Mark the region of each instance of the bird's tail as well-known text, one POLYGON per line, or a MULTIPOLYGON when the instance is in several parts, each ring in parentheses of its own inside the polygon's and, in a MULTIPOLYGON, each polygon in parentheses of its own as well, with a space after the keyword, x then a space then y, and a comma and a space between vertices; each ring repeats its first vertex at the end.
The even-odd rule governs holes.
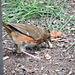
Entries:
POLYGON ((12 31, 11 27, 7 24, 3 22, 3 27, 4 25, 5 29, 7 29, 11 31, 12 31))
POLYGON ((12 30, 12 29, 9 25, 3 22, 3 26, 4 26, 6 31, 9 35, 12 40, 11 34, 12 30))

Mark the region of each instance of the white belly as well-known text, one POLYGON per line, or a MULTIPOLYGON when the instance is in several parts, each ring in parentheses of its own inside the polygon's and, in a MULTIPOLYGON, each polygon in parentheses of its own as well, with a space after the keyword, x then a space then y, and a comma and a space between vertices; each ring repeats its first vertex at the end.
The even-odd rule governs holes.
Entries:
POLYGON ((37 45, 37 43, 34 43, 32 42, 28 44, 27 42, 26 48, 27 47, 33 47, 37 45))
POLYGON ((17 42, 15 37, 13 35, 12 39, 13 37, 13 42, 18 45, 20 46, 24 46, 24 48, 27 47, 33 47, 37 45, 37 43, 32 43, 34 42, 28 43, 26 42, 28 41, 21 42, 17 42))

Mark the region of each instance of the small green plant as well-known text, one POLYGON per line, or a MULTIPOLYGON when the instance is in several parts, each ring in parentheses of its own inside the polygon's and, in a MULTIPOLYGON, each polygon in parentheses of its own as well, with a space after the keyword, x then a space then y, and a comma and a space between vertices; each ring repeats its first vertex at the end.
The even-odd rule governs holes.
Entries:
MULTIPOLYGON (((75 25, 75 21, 73 21, 75 18, 75 16, 67 16, 64 11, 67 10, 71 10, 69 9, 64 8, 69 4, 65 2, 67 1, 65 0, 61 1, 61 0, 60 1, 56 0, 51 0, 53 1, 48 0, 44 1, 46 0, 33 0, 35 1, 30 0, 24 1, 26 0, 2 0, 2 20, 7 23, 26 23, 27 18, 28 19, 31 19, 32 21, 32 18, 38 18, 40 23, 41 21, 43 25, 44 24, 47 30, 52 31, 50 30, 54 30, 58 31, 58 30, 62 32, 63 33, 65 31, 71 31, 71 29, 66 29, 71 25, 75 25), (44 21, 47 23, 42 22, 44 21)), ((75 42, 68 48, 68 49, 74 45, 75 43, 75 42)), ((39 23, 36 23, 36 25, 39 25, 39 23)))
POLYGON ((74 44, 75 46, 75 41, 74 41, 71 46, 70 46, 66 49, 69 50, 74 44))
MULTIPOLYGON (((69 23, 71 26, 71 23, 75 23, 71 21, 72 17, 67 16, 64 12, 65 9, 66 11, 65 7, 67 4, 65 0, 63 2, 61 1, 51 0, 53 1, 47 0, 48 1, 42 0, 43 1, 39 0, 33 0, 35 1, 30 0, 24 1, 26 0, 11 0, 5 1, 7 0, 2 0, 2 5, 3 3, 2 8, 2 17, 3 21, 9 23, 13 22, 14 24, 14 22, 17 23, 26 23, 26 20, 30 18, 31 19, 35 17, 36 17, 40 20, 38 21, 44 23, 41 21, 45 20, 47 21, 46 26, 47 26, 46 29, 51 31, 51 30, 55 29, 53 30, 59 30, 63 32, 63 31, 67 31, 67 29, 66 29, 69 23)), ((37 25, 39 25, 38 22, 37 25)))

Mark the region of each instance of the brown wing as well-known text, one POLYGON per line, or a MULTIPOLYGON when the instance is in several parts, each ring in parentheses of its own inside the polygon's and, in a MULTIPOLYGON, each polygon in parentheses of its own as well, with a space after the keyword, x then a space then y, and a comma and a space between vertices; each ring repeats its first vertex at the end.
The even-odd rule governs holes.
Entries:
POLYGON ((17 24, 12 23, 8 24, 8 25, 13 27, 22 33, 31 37, 35 40, 37 40, 43 37, 43 34, 41 33, 44 33, 44 29, 43 29, 39 27, 34 26, 26 24, 17 24))

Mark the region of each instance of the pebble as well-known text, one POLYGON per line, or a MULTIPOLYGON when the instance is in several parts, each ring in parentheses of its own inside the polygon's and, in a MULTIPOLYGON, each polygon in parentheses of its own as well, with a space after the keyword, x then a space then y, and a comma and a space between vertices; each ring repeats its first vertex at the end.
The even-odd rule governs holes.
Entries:
POLYGON ((55 69, 56 72, 61 71, 57 69, 56 71, 55 69))
POLYGON ((15 74, 15 71, 14 70, 10 71, 14 74, 15 74))
POLYGON ((24 66, 23 65, 19 68, 24 69, 24 66))
POLYGON ((15 71, 19 72, 19 69, 17 68, 15 68, 15 71))
POLYGON ((64 75, 64 72, 58 72, 59 75, 64 75))
POLYGON ((58 65, 60 63, 55 63, 55 65, 58 65))

